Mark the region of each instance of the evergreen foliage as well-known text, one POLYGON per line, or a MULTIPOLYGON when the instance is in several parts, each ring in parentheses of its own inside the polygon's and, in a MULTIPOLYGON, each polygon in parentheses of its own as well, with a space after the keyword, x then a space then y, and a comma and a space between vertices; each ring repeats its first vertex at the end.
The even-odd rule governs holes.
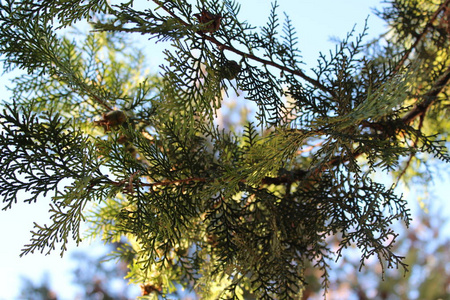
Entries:
POLYGON ((280 21, 277 2, 273 3, 266 25, 259 31, 239 18, 239 4, 235 1, 198 0, 196 4, 175 0, 154 1, 143 12, 133 8, 133 1, 113 6, 104 1, 56 1, 6 0, 0 4, 0 48, 6 69, 20 68, 28 73, 13 80, 13 99, 4 102, 0 135, 1 196, 7 210, 26 194, 26 202, 50 200, 51 225, 35 225, 30 244, 25 246, 22 254, 38 251, 49 253, 59 244, 63 253, 69 239, 81 241, 80 224, 87 219, 91 234, 111 243, 126 239, 128 243, 113 254, 129 263, 129 281, 142 285, 143 295, 163 296, 173 291, 176 284, 193 285, 202 298, 239 298, 249 294, 259 299, 295 299, 305 287, 305 269, 313 267, 322 271, 325 292, 328 285, 329 259, 355 244, 361 251, 360 269, 368 258, 376 256, 383 268, 407 268, 400 255, 392 251, 397 235, 391 225, 400 221, 409 224, 410 216, 406 200, 371 176, 378 170, 402 173, 401 163, 409 167, 412 159, 426 160, 425 153, 449 163, 450 158, 444 145, 447 126, 435 124, 448 113, 448 83, 450 79, 449 38, 449 2, 395 0, 380 14, 392 24, 392 34, 386 44, 367 45, 364 41, 365 31, 359 35, 352 32, 327 55, 322 55, 312 73, 304 70, 295 30, 288 16, 280 21), (145 56, 126 39, 129 32, 136 32, 169 44, 160 76, 145 74, 145 56), (241 128, 220 128, 216 120, 225 99, 237 94, 258 106, 256 120, 243 119, 241 128), (64 29, 83 19, 91 20, 93 30, 85 36, 63 35, 64 29), (329 243, 329 236, 337 236, 339 241, 336 247, 329 243))

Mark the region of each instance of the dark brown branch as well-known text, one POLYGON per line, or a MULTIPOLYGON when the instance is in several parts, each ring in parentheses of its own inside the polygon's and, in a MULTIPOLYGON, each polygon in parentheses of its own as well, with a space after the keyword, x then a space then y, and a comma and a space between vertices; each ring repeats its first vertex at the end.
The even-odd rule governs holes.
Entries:
POLYGON ((156 182, 148 183, 140 183, 141 186, 153 187, 154 186, 163 186, 175 184, 189 183, 194 182, 204 182, 209 181, 208 179, 199 177, 194 177, 190 178, 176 180, 172 180, 156 182))
POLYGON ((397 64, 395 70, 394 68, 394 73, 398 72, 408 58, 410 54, 417 46, 422 39, 423 39, 430 28, 433 27, 433 23, 436 19, 440 12, 450 5, 450 0, 446 0, 446 1, 442 3, 438 9, 435 12, 425 26, 421 34, 419 35, 411 46, 405 53, 401 59, 397 64))
MULTIPOLYGON (((425 114, 428 109, 436 100, 439 94, 449 84, 450 80, 450 65, 446 70, 434 83, 428 92, 423 95, 423 97, 425 100, 415 105, 415 107, 405 115, 402 119, 403 123, 409 124, 418 117, 422 118, 419 125, 419 131, 422 126, 423 122, 423 118, 425 114)), ((349 160, 344 160, 340 157, 335 157, 330 159, 328 163, 320 168, 316 169, 316 174, 320 173, 325 170, 329 166, 337 166, 349 160)), ((384 131, 384 127, 380 124, 375 123, 371 123, 367 121, 363 121, 361 124, 362 126, 384 131)), ((353 154, 353 158, 355 159, 364 153, 360 151, 355 151, 353 154)))
POLYGON ((134 179, 138 174, 139 176, 139 172, 136 172, 131 175, 129 179, 125 179, 121 181, 118 182, 112 181, 110 183, 116 186, 120 186, 125 185, 125 191, 128 192, 132 192, 134 191, 133 186, 142 186, 149 187, 160 186, 175 185, 184 183, 199 182, 204 182, 209 181, 207 178, 195 177, 183 179, 161 181, 148 183, 144 183, 140 181, 134 181, 134 179))
POLYGON ((303 180, 306 176, 308 172, 304 170, 298 169, 291 171, 287 171, 283 174, 277 177, 271 177, 267 176, 262 179, 261 184, 266 184, 268 185, 273 184, 277 185, 284 184, 289 184, 303 180))
POLYGON ((450 82, 450 65, 443 74, 435 81, 430 90, 423 95, 424 101, 421 102, 415 105, 413 109, 406 114, 402 119, 405 124, 409 124, 417 117, 423 115, 432 104, 436 101, 437 97, 442 91, 450 82))

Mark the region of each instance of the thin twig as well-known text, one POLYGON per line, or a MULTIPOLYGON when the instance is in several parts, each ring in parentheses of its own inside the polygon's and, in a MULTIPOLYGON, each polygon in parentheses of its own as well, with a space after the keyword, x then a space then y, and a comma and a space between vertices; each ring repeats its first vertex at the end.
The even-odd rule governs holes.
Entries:
POLYGON ((315 148, 320 146, 326 141, 324 140, 323 140, 319 142, 314 145, 312 145, 304 149, 299 150, 295 153, 298 155, 303 154, 301 153, 306 153, 311 151, 315 148))
MULTIPOLYGON (((409 157, 407 162, 401 173, 399 175, 395 184, 396 187, 403 176, 404 176, 412 161, 416 154, 415 152, 412 152, 409 157)), ((423 126, 423 122, 424 120, 425 114, 421 114, 423 115, 420 115, 420 120, 418 128, 419 132, 423 126)), ((416 139, 413 144, 413 148, 417 148, 419 138, 417 135, 416 139)))
MULTIPOLYGON (((243 57, 248 58, 266 65, 270 65, 288 73, 298 76, 310 83, 314 86, 336 98, 336 95, 334 91, 328 88, 318 81, 308 76, 300 70, 294 70, 285 66, 279 64, 273 61, 267 60, 254 55, 249 53, 244 52, 235 48, 231 46, 226 45, 222 43, 212 36, 210 36, 203 32, 197 31, 196 34, 216 45, 220 49, 227 50, 243 57)), ((164 6, 162 2, 157 0, 152 0, 162 8, 174 18, 176 19, 182 24, 188 27, 191 25, 184 21, 173 12, 164 6)))
POLYGON ((281 70, 298 76, 310 83, 314 86, 323 91, 329 94, 336 98, 336 94, 331 90, 326 87, 318 81, 308 76, 300 70, 294 70, 285 66, 276 63, 259 57, 242 51, 230 46, 224 44, 220 42, 212 36, 210 36, 204 33, 198 32, 202 37, 218 46, 218 48, 230 51, 235 53, 239 55, 253 60, 268 65, 275 67, 281 70))
POLYGON ((139 180, 135 181, 135 177, 139 175, 139 171, 132 174, 130 178, 119 181, 110 181, 110 183, 116 186, 124 186, 124 193, 134 193, 134 187, 142 186, 143 187, 152 187, 159 186, 176 185, 184 183, 199 182, 203 182, 210 181, 206 178, 196 177, 174 180, 169 180, 156 182, 146 183, 142 182, 139 180))

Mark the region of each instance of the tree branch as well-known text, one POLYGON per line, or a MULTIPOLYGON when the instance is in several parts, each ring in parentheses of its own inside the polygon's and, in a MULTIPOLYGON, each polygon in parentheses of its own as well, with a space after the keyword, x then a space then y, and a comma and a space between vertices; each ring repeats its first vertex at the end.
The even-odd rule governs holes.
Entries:
MULTIPOLYGON (((231 46, 226 45, 219 41, 213 36, 197 30, 196 34, 214 44, 220 49, 227 50, 246 58, 248 58, 266 65, 272 66, 281 70, 300 77, 322 91, 329 94, 335 98, 336 94, 317 80, 310 77, 301 71, 292 69, 269 60, 264 59, 249 53, 246 53, 231 46)), ((424 95, 425 101, 418 104, 401 119, 406 124, 411 123, 416 117, 424 115, 426 111, 435 101, 438 95, 450 81, 450 66, 438 79, 433 85, 431 89, 424 95)), ((405 53, 394 69, 394 73, 398 72, 408 58, 411 53, 425 36, 440 13, 446 6, 450 5, 450 0, 445 0, 434 13, 426 25, 422 32, 416 39, 413 44, 405 53)), ((290 183, 304 179, 308 172, 301 170, 295 170, 290 174, 286 174, 276 177, 263 177, 261 184, 281 184, 290 183)), ((325 169, 335 167, 348 161, 339 157, 333 157, 325 164, 310 173, 310 176, 322 173, 325 169)), ((210 181, 205 178, 188 178, 182 180, 166 181, 143 184, 145 186, 161 186, 173 184, 185 183, 194 181, 201 182, 210 181)), ((192 26, 183 20, 171 10, 164 6, 164 3, 158 0, 152 0, 157 4, 166 12, 186 27, 192 26)), ((361 124, 365 127, 375 127, 380 125, 365 121, 361 124)), ((352 158, 356 158, 364 153, 360 151, 355 151, 352 158)), ((377 129, 383 130, 382 127, 377 129)))
POLYGON ((450 65, 446 70, 435 82, 432 86, 430 90, 423 95, 423 97, 425 100, 415 105, 413 109, 403 116, 402 121, 406 124, 410 124, 415 118, 424 114, 427 110, 436 100, 439 94, 447 85, 450 81, 450 65))
POLYGON ((172 180, 156 182, 148 183, 140 183, 140 185, 149 187, 158 186, 164 186, 174 184, 178 184, 194 182, 204 182, 209 181, 205 178, 197 177, 194 177, 190 178, 176 180, 172 180))
POLYGON ((450 0, 445 0, 447 1, 443 2, 433 15, 426 25, 422 32, 416 39, 412 46, 407 50, 401 59, 397 64, 394 70, 394 73, 398 72, 408 58, 413 49, 415 49, 419 43, 425 36, 429 29, 433 26, 432 24, 436 19, 439 13, 443 10, 448 6, 450 5, 450 0))

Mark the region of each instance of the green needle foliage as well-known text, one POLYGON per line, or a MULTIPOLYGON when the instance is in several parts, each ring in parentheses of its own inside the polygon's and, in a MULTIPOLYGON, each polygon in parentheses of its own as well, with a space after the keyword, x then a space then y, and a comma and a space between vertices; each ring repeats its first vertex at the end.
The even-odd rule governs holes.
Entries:
POLYGON ((164 297, 181 285, 193 288, 204 299, 226 298, 293 299, 300 297, 307 283, 305 275, 311 267, 320 270, 325 293, 329 283, 329 260, 340 257, 344 249, 355 246, 361 251, 360 269, 370 257, 376 257, 383 268, 408 268, 400 254, 392 252, 398 234, 392 228, 398 222, 409 224, 410 216, 406 201, 394 192, 394 187, 375 181, 374 172, 383 170, 403 177, 413 159, 425 162, 432 156, 449 163, 450 159, 444 144, 447 138, 450 31, 449 1, 393 1, 380 15, 390 22, 392 30, 387 41, 364 43, 365 30, 360 34, 352 32, 327 55, 321 55, 315 68, 305 71, 295 30, 289 17, 280 22, 277 2, 273 3, 266 25, 257 30, 239 17, 239 4, 235 1, 198 0, 195 4, 176 0, 152 1, 145 10, 135 9, 133 1, 113 6, 106 1, 56 1, 6 0, 0 4, 0 48, 6 70, 19 68, 27 73, 13 80, 12 98, 2 104, 0 136, 0 195, 7 210, 20 199, 30 203, 49 198, 51 223, 46 225, 35 224, 30 243, 24 247, 22 255, 38 251, 48 253, 60 245, 62 255, 69 240, 81 241, 80 225, 86 221, 90 235, 100 236, 108 243, 127 241, 112 255, 128 263, 130 281, 141 285, 143 297, 164 297), (127 38, 132 32, 169 44, 159 76, 146 73, 144 54, 127 38), (237 97, 257 107, 256 119, 245 115, 234 127, 221 126, 218 117, 229 97, 237 97), (81 20, 90 20, 92 29, 87 34, 67 32, 81 20))

